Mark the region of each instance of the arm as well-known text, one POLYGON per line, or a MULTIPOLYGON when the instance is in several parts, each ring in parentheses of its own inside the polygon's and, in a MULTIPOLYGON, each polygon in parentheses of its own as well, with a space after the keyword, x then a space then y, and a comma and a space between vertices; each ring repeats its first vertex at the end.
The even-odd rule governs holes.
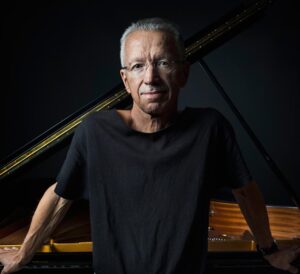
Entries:
MULTIPOLYGON (((256 183, 253 181, 240 188, 233 190, 233 193, 248 224, 255 238, 257 244, 262 248, 270 248, 273 242, 273 238, 270 229, 268 216, 266 207, 264 201, 263 197, 256 183)), ((280 250, 270 255, 264 257, 271 265, 280 269, 289 271, 292 273, 298 273, 298 269, 290 264, 296 259, 300 253, 300 247, 291 247, 291 248, 280 250)))
POLYGON ((37 250, 49 237, 54 230, 62 219, 65 214, 69 208, 72 202, 61 197, 57 195, 54 191, 56 184, 54 184, 47 189, 39 203, 36 209, 31 222, 30 227, 20 249, 18 250, 8 250, 10 251, 2 250, 0 252, 0 262, 5 266, 0 274, 5 274, 13 272, 20 270, 23 266, 31 260, 37 250))

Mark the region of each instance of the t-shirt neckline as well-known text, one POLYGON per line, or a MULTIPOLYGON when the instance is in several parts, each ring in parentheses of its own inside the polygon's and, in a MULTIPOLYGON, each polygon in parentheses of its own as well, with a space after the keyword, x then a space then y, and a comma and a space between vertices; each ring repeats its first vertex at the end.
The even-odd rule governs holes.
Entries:
POLYGON ((128 126, 121 116, 119 114, 117 111, 117 109, 113 109, 113 114, 117 117, 116 119, 119 125, 128 132, 131 133, 139 135, 150 136, 161 134, 170 130, 177 125, 184 115, 184 113, 188 110, 188 106, 183 109, 178 111, 177 116, 172 123, 171 123, 166 127, 160 130, 153 132, 144 132, 136 130, 128 126))

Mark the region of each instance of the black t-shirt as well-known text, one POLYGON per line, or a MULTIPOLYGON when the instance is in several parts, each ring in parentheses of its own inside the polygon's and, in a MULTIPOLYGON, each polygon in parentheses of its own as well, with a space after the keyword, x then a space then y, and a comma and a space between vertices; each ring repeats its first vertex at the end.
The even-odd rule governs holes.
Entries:
POLYGON ((89 116, 77 128, 65 161, 57 179, 56 194, 68 199, 88 198, 90 205, 94 268, 97 274, 194 274, 202 273, 207 250, 207 235, 209 199, 217 188, 225 186, 236 188, 248 182, 251 178, 237 145, 232 128, 225 118, 214 109, 201 109, 187 108, 179 114, 172 125, 160 131, 152 133, 142 133, 129 128, 115 110, 103 111, 89 116))

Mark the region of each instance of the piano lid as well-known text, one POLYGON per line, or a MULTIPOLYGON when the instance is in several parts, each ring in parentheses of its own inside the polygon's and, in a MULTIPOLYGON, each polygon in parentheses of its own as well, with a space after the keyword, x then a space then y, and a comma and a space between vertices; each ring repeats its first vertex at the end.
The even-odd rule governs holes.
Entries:
MULTIPOLYGON (((131 101, 122 84, 119 84, 105 95, 98 98, 51 128, 15 152, 2 162, 0 168, 0 180, 5 179, 18 172, 22 171, 40 157, 52 152, 57 147, 65 142, 68 142, 69 138, 73 133, 78 124, 89 114, 102 110, 117 107, 125 107, 130 105, 131 101)), ((185 41, 185 54, 190 63, 194 63, 198 59, 217 47, 236 34, 243 28, 255 20, 267 7, 272 2, 268 0, 258 0, 247 6, 243 5, 220 19, 220 20, 197 33, 185 41)))

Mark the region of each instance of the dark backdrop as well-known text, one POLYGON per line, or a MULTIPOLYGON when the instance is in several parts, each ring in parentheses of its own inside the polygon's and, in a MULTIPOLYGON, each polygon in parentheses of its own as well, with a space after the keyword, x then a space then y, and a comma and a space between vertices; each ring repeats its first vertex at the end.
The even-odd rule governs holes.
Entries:
MULTIPOLYGON (((143 1, 123 3, 112 2, 113 8, 107 8, 102 1, 40 1, 39 3, 27 1, 10 1, 2 10, 1 54, 2 80, 0 84, 1 90, 1 145, 0 158, 3 159, 14 151, 64 118, 115 86, 120 82, 119 71, 119 39, 125 27, 134 20, 146 17, 159 16, 167 18, 178 24, 181 28, 184 38, 188 38, 242 3, 240 0, 200 0, 196 1, 186 0, 176 4, 172 1, 143 1)), ((276 1, 267 11, 265 15, 241 33, 212 52, 205 56, 205 60, 251 127, 297 192, 300 192, 297 170, 299 166, 299 76, 299 33, 296 23, 298 15, 293 1, 276 1)), ((221 111, 233 124, 240 145, 250 170, 262 188, 268 204, 291 204, 289 197, 276 177, 271 171, 231 111, 202 70, 198 64, 191 66, 190 81, 182 93, 180 106, 211 106, 221 111)), ((55 177, 64 158, 66 149, 64 149, 30 171, 27 177, 55 177)))

